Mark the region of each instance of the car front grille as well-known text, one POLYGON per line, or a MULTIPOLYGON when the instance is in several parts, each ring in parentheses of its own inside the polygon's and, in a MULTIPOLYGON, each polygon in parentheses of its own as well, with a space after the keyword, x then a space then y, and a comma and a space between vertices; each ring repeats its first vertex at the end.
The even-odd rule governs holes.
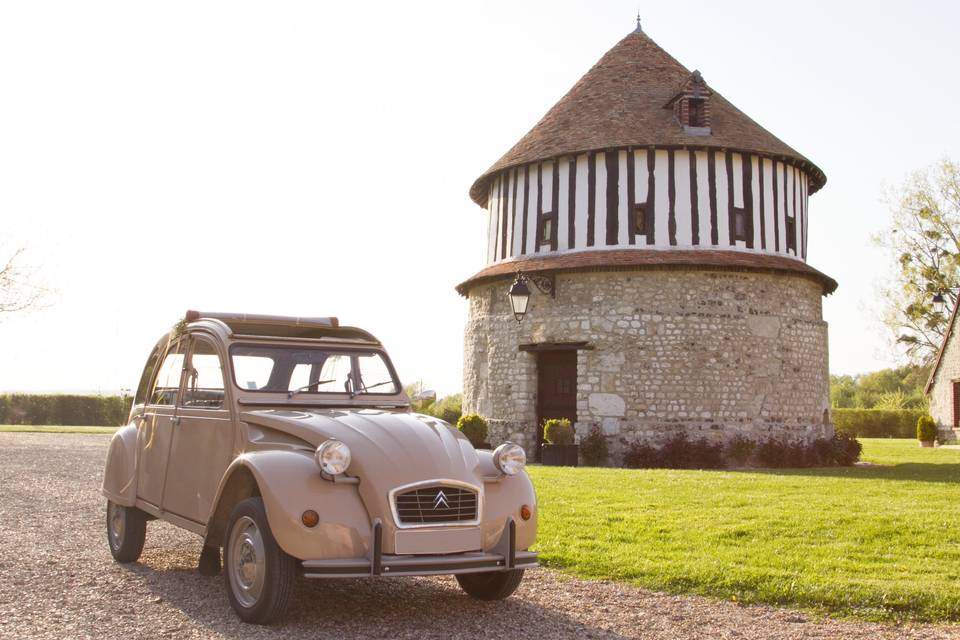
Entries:
POLYGON ((400 493, 395 496, 396 510, 400 525, 419 525, 442 524, 474 521, 477 519, 478 497, 476 492, 465 488, 440 485, 429 487, 419 488, 400 493))

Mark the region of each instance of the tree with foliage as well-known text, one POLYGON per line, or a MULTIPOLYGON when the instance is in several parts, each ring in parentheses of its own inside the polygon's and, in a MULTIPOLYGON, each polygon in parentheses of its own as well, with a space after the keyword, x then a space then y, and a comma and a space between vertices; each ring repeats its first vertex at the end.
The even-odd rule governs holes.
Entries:
POLYGON ((405 385, 404 390, 410 399, 413 412, 421 413, 439 418, 451 424, 456 424, 462 413, 462 394, 458 393, 445 396, 438 400, 433 396, 424 397, 422 382, 405 385))
POLYGON ((49 291, 38 283, 35 270, 23 264, 23 258, 24 249, 20 248, 13 251, 4 261, 0 262, 0 315, 24 311, 41 307, 49 291))
POLYGON ((896 275, 891 284, 881 292, 886 304, 884 320, 913 363, 927 363, 934 357, 943 339, 949 314, 937 310, 931 301, 936 293, 942 292, 951 310, 956 303, 956 290, 960 283, 960 166, 947 158, 936 165, 915 173, 896 191, 891 194, 892 218, 890 228, 875 240, 890 251, 896 262, 896 275))
POLYGON ((831 405, 835 408, 855 408, 896 410, 901 409, 924 409, 928 406, 923 390, 931 369, 930 365, 921 366, 908 365, 900 368, 888 369, 854 376, 846 375, 830 375, 830 389, 831 405))

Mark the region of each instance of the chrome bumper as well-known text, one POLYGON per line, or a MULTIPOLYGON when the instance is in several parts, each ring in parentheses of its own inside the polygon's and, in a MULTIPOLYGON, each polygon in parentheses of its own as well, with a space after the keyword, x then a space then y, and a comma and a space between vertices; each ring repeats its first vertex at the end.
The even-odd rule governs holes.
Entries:
POLYGON ((516 523, 510 518, 498 543, 491 552, 472 552, 443 555, 383 555, 382 550, 382 526, 379 520, 374 523, 373 534, 373 546, 371 557, 322 560, 302 560, 303 575, 307 578, 354 578, 374 576, 417 576, 473 573, 533 568, 538 566, 538 555, 533 552, 515 550, 516 523))

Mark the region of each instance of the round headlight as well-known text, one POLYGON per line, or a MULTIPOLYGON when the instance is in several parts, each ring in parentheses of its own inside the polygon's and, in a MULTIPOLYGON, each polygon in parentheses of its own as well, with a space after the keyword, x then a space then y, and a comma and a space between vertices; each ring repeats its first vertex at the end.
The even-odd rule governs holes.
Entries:
POLYGON ((327 440, 318 447, 315 454, 315 460, 322 471, 327 474, 333 476, 341 474, 349 467, 351 460, 351 453, 349 447, 343 442, 336 440, 327 440))
POLYGON ((493 458, 495 466, 503 473, 507 475, 514 475, 521 471, 525 465, 526 461, 526 456, 523 448, 513 443, 508 442, 497 447, 493 453, 493 458))

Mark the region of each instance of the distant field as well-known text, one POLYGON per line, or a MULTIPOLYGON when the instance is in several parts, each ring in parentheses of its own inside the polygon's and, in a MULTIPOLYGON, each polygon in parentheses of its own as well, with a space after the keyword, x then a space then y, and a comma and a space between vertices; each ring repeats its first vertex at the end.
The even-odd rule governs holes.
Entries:
POLYGON ((703 471, 530 467, 538 495, 540 528, 537 547, 545 564, 584 578, 620 580, 655 590, 711 596, 729 600, 794 606, 828 614, 876 620, 960 621, 960 449, 919 449, 915 440, 863 439, 865 467, 783 470, 703 471))
POLYGON ((41 433, 61 433, 84 434, 113 434, 119 427, 90 426, 60 426, 38 425, 0 425, 0 432, 18 432, 41 433))

